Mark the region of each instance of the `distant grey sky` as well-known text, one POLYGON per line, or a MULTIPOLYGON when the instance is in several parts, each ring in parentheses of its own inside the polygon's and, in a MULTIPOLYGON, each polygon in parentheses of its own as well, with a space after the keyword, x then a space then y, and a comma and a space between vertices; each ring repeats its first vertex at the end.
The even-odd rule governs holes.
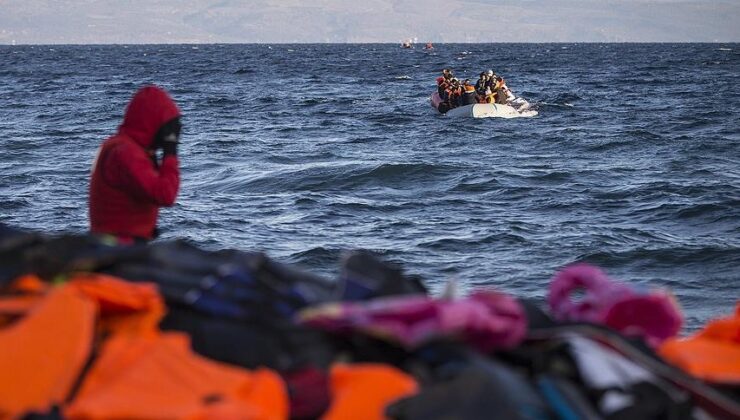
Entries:
POLYGON ((202 0, 0 0, 0 44, 79 43, 192 43, 399 42, 407 38, 415 38, 421 42, 740 42, 740 0, 314 0, 202 0))

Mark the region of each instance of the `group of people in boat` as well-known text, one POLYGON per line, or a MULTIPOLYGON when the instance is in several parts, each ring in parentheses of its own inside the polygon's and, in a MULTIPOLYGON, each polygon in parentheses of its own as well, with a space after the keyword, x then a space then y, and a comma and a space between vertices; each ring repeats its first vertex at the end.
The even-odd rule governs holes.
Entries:
POLYGON ((453 108, 479 103, 487 103, 506 104, 514 97, 501 76, 495 74, 491 69, 480 73, 479 78, 473 86, 468 78, 461 81, 455 77, 451 69, 445 68, 442 72, 442 76, 436 78, 438 93, 442 101, 437 108, 442 114, 453 108))

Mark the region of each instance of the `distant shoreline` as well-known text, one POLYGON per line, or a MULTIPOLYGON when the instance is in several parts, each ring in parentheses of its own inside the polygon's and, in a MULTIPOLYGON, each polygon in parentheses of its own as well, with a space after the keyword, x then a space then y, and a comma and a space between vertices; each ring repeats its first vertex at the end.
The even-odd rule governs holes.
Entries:
MULTIPOLYGON (((254 45, 277 46, 306 45, 367 45, 400 46, 400 42, 355 43, 351 42, 297 42, 293 43, 283 42, 217 42, 201 43, 197 42, 135 43, 16 43, 0 42, 0 46, 179 46, 204 46, 227 45, 254 45)), ((626 42, 604 41, 585 41, 567 42, 563 41, 551 42, 444 42, 427 41, 437 46, 472 45, 489 45, 493 44, 510 45, 570 45, 593 44, 636 45, 669 45, 673 44, 698 45, 704 44, 709 45, 730 45, 740 44, 740 41, 630 41, 626 42)), ((423 43, 419 41, 413 49, 423 49, 423 43)))

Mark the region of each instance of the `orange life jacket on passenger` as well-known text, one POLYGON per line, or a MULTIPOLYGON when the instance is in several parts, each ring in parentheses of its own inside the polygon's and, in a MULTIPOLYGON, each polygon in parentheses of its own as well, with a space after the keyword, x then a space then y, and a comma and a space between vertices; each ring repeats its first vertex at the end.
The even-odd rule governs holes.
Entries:
POLYGON ((455 106, 457 105, 458 99, 461 95, 461 88, 455 88, 451 87, 448 91, 448 100, 451 106, 455 106))
POLYGON ((486 101, 486 103, 495 103, 496 101, 497 94, 495 91, 488 94, 487 94, 485 99, 486 101))

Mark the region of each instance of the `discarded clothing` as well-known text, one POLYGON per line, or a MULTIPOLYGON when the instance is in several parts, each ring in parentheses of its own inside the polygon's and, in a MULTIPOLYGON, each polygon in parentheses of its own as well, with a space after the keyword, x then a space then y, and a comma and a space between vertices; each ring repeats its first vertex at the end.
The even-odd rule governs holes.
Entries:
POLYGON ((389 406, 387 412, 390 418, 409 420, 436 420, 453 419, 486 420, 494 418, 512 420, 550 420, 550 411, 545 401, 531 384, 523 377, 508 367, 496 361, 479 359, 456 366, 444 366, 440 371, 446 375, 428 386, 422 388, 418 394, 399 401, 389 406))
POLYGON ((578 367, 581 379, 589 389, 599 391, 598 407, 600 412, 606 416, 628 418, 624 413, 633 413, 640 414, 639 418, 666 418, 677 419, 682 418, 691 419, 688 412, 690 407, 688 394, 667 383, 643 367, 631 361, 622 355, 588 339, 576 335, 565 338, 571 349, 571 353, 578 367), (644 398, 644 392, 649 392, 652 398, 644 398), (661 405, 655 403, 660 399, 666 401, 661 405))
POLYGON ((335 333, 361 332, 379 338, 398 343, 407 349, 414 349, 434 339, 458 339, 471 345, 483 352, 498 348, 510 348, 517 345, 525 336, 526 322, 523 308, 512 298, 504 294, 488 291, 479 291, 466 298, 454 300, 438 300, 423 296, 412 296, 383 298, 361 303, 338 303, 325 305, 303 311, 298 318, 299 322, 335 333))
POLYGON ((383 296, 427 294, 426 289, 419 278, 405 275, 399 267, 380 260, 372 254, 366 251, 353 251, 345 255, 342 261, 341 272, 337 282, 337 300, 348 301, 367 300, 383 296))
POLYGON ((689 340, 669 340, 660 351, 680 357, 675 363, 702 363, 703 373, 695 375, 715 383, 710 385, 665 362, 644 342, 658 343, 676 323, 676 309, 664 295, 643 292, 612 282, 596 268, 569 273, 551 296, 553 312, 542 311, 538 301, 521 301, 498 293, 478 291, 462 299, 431 299, 415 278, 365 252, 351 252, 343 259, 341 275, 333 282, 271 260, 262 254, 231 250, 205 251, 181 241, 122 246, 100 237, 67 235, 52 237, 6 229, 0 223, 0 367, 5 373, 0 381, 0 417, 58 418, 322 418, 357 418, 362 415, 408 419, 462 418, 561 419, 715 418, 740 418, 737 382, 714 374, 734 375, 735 353, 714 366, 725 345, 736 348, 738 337, 737 317, 709 326, 689 340), (679 346, 677 352, 668 351, 674 341, 683 346, 701 337, 701 347, 679 346), (584 287, 586 300, 572 303, 571 293, 584 287), (356 364, 335 365, 340 360, 356 364))
POLYGON ((585 264, 577 264, 567 268, 556 274, 551 283, 548 296, 548 303, 554 316, 561 321, 584 321, 606 325, 627 335, 641 337, 654 347, 667 339, 676 335, 682 326, 682 317, 674 298, 665 291, 640 292, 628 285, 612 281, 598 268, 585 264), (573 293, 583 291, 582 299, 574 299, 573 293))

